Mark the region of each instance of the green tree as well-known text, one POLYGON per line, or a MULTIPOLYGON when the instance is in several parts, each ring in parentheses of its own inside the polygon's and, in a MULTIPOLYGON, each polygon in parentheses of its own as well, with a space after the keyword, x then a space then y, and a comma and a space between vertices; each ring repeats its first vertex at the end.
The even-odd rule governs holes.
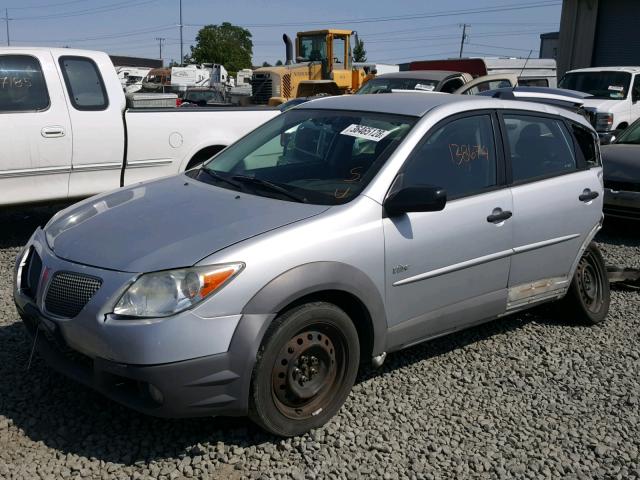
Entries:
POLYGON ((196 45, 191 47, 191 60, 196 63, 220 63, 232 74, 243 68, 250 68, 251 64, 253 43, 250 31, 241 27, 233 25, 227 21, 219 25, 207 25, 199 30, 196 40, 196 45))
POLYGON ((272 66, 269 62, 265 61, 262 63, 262 67, 270 67, 272 66))
POLYGON ((282 60, 278 60, 275 65, 278 66, 282 66, 283 64, 282 60))
POLYGON ((366 51, 364 47, 364 43, 362 40, 358 39, 355 46, 354 45, 353 53, 354 61, 357 62, 366 62, 367 60, 366 51))

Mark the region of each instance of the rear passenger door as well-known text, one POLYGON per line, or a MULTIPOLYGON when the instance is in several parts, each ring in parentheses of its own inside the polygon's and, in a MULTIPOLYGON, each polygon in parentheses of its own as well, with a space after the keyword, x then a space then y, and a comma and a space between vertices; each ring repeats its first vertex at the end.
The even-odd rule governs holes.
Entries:
POLYGON ((509 280, 509 307, 514 308, 524 303, 553 295, 566 286, 573 263, 588 235, 600 221, 602 213, 602 189, 598 175, 598 157, 594 138, 589 130, 577 125, 573 125, 561 118, 537 113, 515 112, 501 112, 508 164, 507 174, 512 183, 514 251, 509 280), (583 130, 592 141, 592 158, 589 164, 571 130, 575 128, 583 130))
POLYGON ((512 237, 511 211, 512 203, 510 190, 504 184, 501 142, 496 141, 497 117, 491 112, 477 112, 451 118, 435 126, 410 155, 399 174, 405 187, 415 185, 433 185, 447 190, 447 203, 443 211, 431 212, 412 212, 383 220, 385 243, 385 276, 390 347, 403 345, 459 328, 504 312, 506 304, 512 237))

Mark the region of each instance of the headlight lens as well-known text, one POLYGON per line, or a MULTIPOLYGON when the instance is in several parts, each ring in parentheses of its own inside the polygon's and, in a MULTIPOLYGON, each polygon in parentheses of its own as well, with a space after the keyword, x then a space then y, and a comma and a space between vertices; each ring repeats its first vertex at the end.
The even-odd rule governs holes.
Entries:
POLYGON ((207 266, 150 273, 141 275, 125 292, 120 299, 114 309, 114 313, 118 315, 138 317, 163 317, 175 314, 192 307, 223 287, 245 267, 243 263, 207 266))

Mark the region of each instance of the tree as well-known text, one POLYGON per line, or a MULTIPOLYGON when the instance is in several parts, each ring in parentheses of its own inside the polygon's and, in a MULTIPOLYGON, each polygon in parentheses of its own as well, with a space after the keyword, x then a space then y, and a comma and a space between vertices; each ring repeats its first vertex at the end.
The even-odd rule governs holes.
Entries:
POLYGON ((269 62, 265 61, 262 63, 262 67, 270 67, 272 66, 269 62))
POLYGON ((354 61, 357 62, 367 62, 366 51, 364 47, 364 43, 362 40, 358 39, 355 46, 354 45, 353 53, 354 61))
POLYGON ((275 65, 278 66, 282 66, 283 64, 282 60, 278 60, 275 65))
POLYGON ((232 74, 244 68, 250 68, 251 64, 253 43, 250 31, 241 27, 233 25, 227 21, 219 25, 207 25, 199 30, 196 40, 196 45, 191 47, 191 60, 196 63, 220 63, 232 74))

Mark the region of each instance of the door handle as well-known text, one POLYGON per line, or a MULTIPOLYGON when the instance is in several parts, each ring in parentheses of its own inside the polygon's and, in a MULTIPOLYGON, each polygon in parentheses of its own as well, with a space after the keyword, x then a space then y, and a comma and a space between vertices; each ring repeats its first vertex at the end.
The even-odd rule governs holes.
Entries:
POLYGON ((499 208, 493 209, 493 213, 486 218, 487 222, 492 223, 499 223, 507 220, 512 217, 512 211, 504 211, 499 208))
POLYGON ((64 137, 65 133, 65 131, 63 127, 57 126, 50 126, 48 127, 43 127, 41 130, 41 135, 46 138, 53 138, 64 137))
POLYGON ((599 196, 599 193, 595 191, 592 191, 588 188, 583 190, 582 194, 579 195, 579 200, 583 202, 587 203, 593 200, 599 196))

